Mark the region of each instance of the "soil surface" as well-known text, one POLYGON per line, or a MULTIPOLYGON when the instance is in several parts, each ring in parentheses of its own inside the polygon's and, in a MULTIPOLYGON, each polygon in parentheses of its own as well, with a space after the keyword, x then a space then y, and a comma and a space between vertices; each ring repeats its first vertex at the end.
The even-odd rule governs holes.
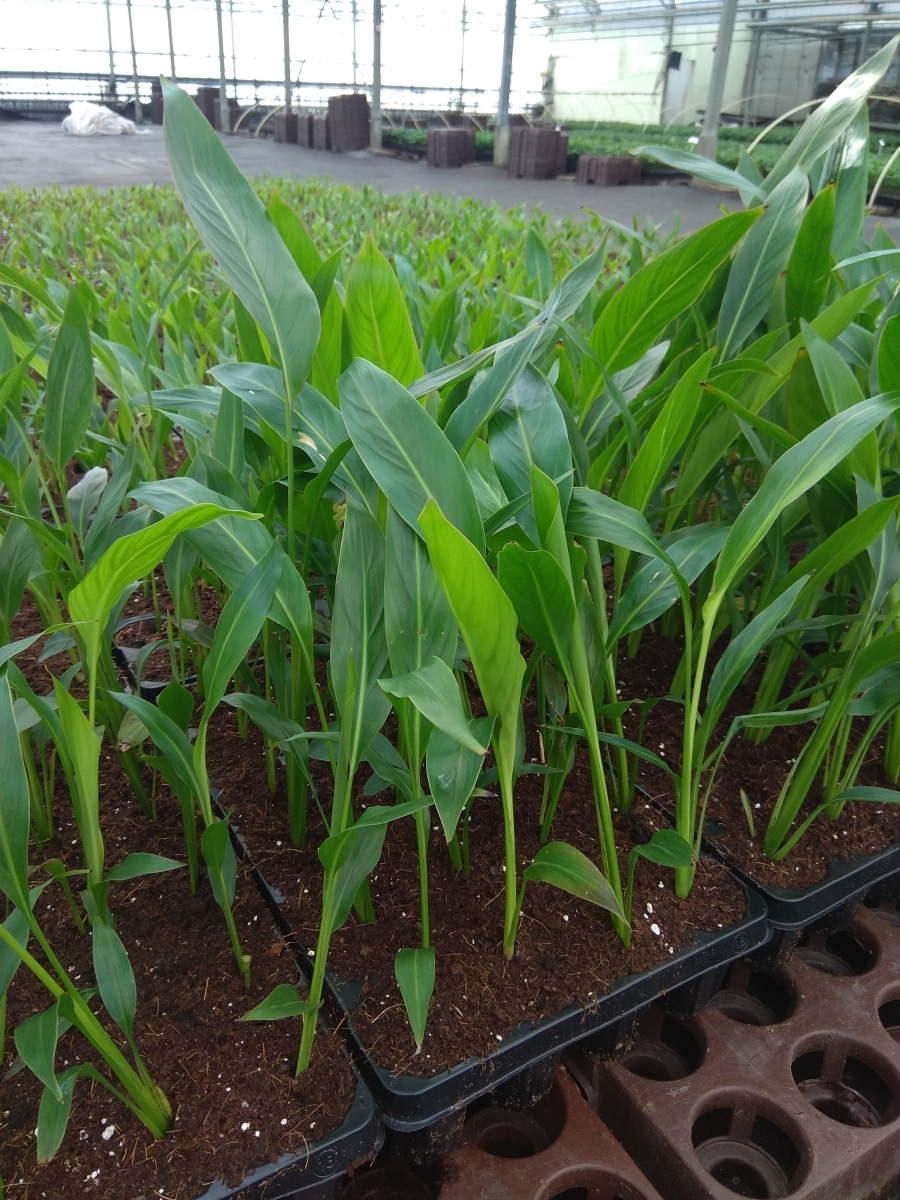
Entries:
MULTIPOLYGON (((235 916, 244 951, 252 956, 250 993, 242 986, 224 921, 205 880, 191 897, 187 869, 111 884, 110 905, 136 977, 138 1001, 135 1037, 153 1078, 166 1094, 176 1118, 167 1138, 157 1143, 142 1124, 103 1088, 81 1079, 77 1084, 68 1130, 57 1156, 48 1164, 37 1165, 34 1133, 42 1086, 26 1068, 0 1082, 0 1171, 8 1200, 66 1199, 87 1196, 102 1200, 150 1200, 150 1196, 195 1200, 216 1177, 234 1186, 251 1170, 290 1152, 304 1153, 309 1145, 339 1126, 351 1105, 356 1085, 337 1032, 319 1033, 311 1069, 296 1080, 293 1075, 301 1029, 300 1018, 273 1023, 237 1023, 237 1017, 259 1003, 278 984, 298 980, 291 951, 279 934, 248 870, 239 870, 235 916)), ((101 780, 102 822, 109 866, 130 852, 147 851, 185 861, 181 811, 163 788, 158 798, 158 821, 144 819, 114 758, 106 758, 101 780)), ((79 936, 60 888, 50 885, 35 909, 48 939, 71 978, 92 985, 90 935, 79 936)), ((23 966, 11 984, 4 1070, 16 1060, 12 1031, 23 1017, 47 1007, 48 995, 23 966)), ((35 864, 58 855, 73 869, 81 866, 71 813, 65 794, 57 800, 58 837, 34 857, 35 864)), ((82 1060, 104 1067, 80 1036, 71 1030, 59 1041, 56 1070, 82 1060)))
MULTIPOLYGON (((813 725, 774 728, 759 746, 740 734, 733 740, 719 768, 707 810, 708 831, 715 831, 714 844, 736 865, 758 882, 790 889, 805 888, 826 878, 831 862, 879 852, 900 839, 900 807, 864 802, 846 803, 837 822, 825 814, 818 817, 785 859, 776 862, 763 856, 762 845, 769 816, 796 757, 811 734, 813 725), (754 824, 752 836, 740 792, 746 792, 754 824)), ((682 642, 657 635, 643 637, 636 658, 620 657, 617 673, 621 699, 641 699, 666 696, 682 656, 682 642)), ((681 767, 684 711, 680 703, 664 700, 650 711, 644 730, 643 745, 663 757, 677 772, 681 767)), ((647 794, 670 808, 675 804, 672 781, 661 769, 641 762, 638 777, 647 794)), ((719 725, 713 745, 726 734, 732 717, 752 710, 758 677, 753 675, 737 689, 719 725)), ((892 788, 883 771, 884 737, 876 738, 859 773, 857 784, 892 788)), ((819 785, 813 787, 801 811, 801 820, 821 801, 819 785)), ((637 735, 637 712, 633 708, 623 719, 627 734, 637 735)), ((865 724, 856 720, 849 746, 857 745, 865 724)), ((711 655, 710 673, 718 657, 711 655)))

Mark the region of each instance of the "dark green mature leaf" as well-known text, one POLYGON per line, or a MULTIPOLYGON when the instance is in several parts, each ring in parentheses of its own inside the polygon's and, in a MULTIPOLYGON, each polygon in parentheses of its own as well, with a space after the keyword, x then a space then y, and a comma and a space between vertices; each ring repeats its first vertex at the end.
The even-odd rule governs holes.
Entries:
POLYGON ((745 206, 762 200, 765 194, 761 186, 747 176, 696 153, 651 143, 637 147, 632 153, 640 156, 653 159, 677 170, 682 171, 722 188, 738 191, 745 206))
POLYGON ((208 869, 212 892, 217 903, 223 911, 229 910, 234 901, 237 877, 237 868, 236 857, 229 833, 229 825, 227 819, 220 819, 207 826, 203 833, 201 841, 201 851, 208 869))
POLYGON ((415 670, 433 655, 451 665, 458 646, 458 629, 450 607, 432 567, 423 541, 390 505, 387 513, 384 606, 385 631, 392 672, 396 677, 415 670))
POLYGON ((437 424, 419 403, 394 379, 367 361, 355 360, 338 381, 342 415, 357 452, 396 510, 413 529, 419 531, 418 517, 428 500, 434 498, 450 521, 479 548, 483 547, 483 529, 477 504, 468 475, 459 456, 437 424))
POLYGON ((394 971, 417 1047, 421 1048, 424 1038, 428 1011, 435 984, 435 952, 433 947, 403 948, 395 956, 394 971))
POLYGON ((452 671, 440 658, 433 656, 424 664, 415 670, 400 676, 378 681, 383 691, 392 698, 408 699, 432 725, 442 730, 476 754, 484 755, 488 749, 474 738, 463 710, 459 687, 452 671))
POLYGON ((763 188, 768 194, 795 168, 807 173, 816 160, 836 142, 854 121, 870 94, 889 67, 900 39, 896 36, 843 81, 801 125, 798 132, 764 181, 763 188))
POLYGON ((43 1163, 53 1159, 63 1139, 67 1126, 76 1082, 86 1071, 82 1064, 68 1069, 56 1076, 56 1088, 45 1087, 39 1107, 37 1130, 37 1161, 43 1163), (55 1096, 54 1091, 59 1091, 59 1099, 55 1096))
POLYGON ((658 544, 646 520, 639 511, 589 487, 574 488, 566 520, 566 531, 576 536, 592 537, 615 546, 620 546, 631 551, 664 560, 666 556, 658 544))
POLYGON ((119 936, 111 926, 101 921, 96 921, 93 926, 92 933, 94 971, 103 1004, 112 1018, 130 1039, 132 1032, 137 999, 135 979, 127 952, 119 936))
MULTIPOLYGON (((714 271, 728 256, 734 247, 761 215, 760 209, 732 214, 717 220, 653 259, 628 280, 605 307, 596 324, 590 338, 591 347, 610 375, 638 361, 675 317, 687 310, 700 294, 714 271)), ((591 389, 600 372, 588 359, 581 369, 591 389)))
POLYGON ((830 251, 831 237, 834 224, 834 187, 830 185, 819 192, 807 209, 796 238, 787 267, 785 289, 785 311, 789 320, 804 319, 810 322, 818 314, 826 298, 832 268, 834 264, 830 251))
POLYGON ((543 846, 523 872, 524 879, 530 882, 544 882, 605 909, 624 921, 625 915, 612 887, 594 863, 575 847, 565 842, 550 842, 543 846))
POLYGON ((370 235, 366 239, 351 269, 347 282, 345 309, 351 340, 353 355, 375 365, 406 387, 422 374, 422 367, 412 326, 400 286, 394 271, 370 235))
POLYGON ((30 1070, 54 1095, 59 1102, 62 1098, 56 1076, 54 1063, 59 1033, 59 1011, 55 1002, 44 1011, 28 1017, 19 1023, 14 1032, 14 1041, 19 1055, 30 1070))
MULTIPOLYGON (((453 838, 460 816, 478 781, 484 757, 469 750, 439 728, 435 728, 430 737, 426 757, 427 778, 433 801, 448 842, 453 838)), ((493 733, 494 720, 489 717, 473 719, 469 724, 473 739, 487 746, 493 733)))
POLYGON ((93 359, 89 324, 77 292, 73 287, 69 294, 63 319, 48 366, 44 426, 42 437, 42 447, 52 463, 60 480, 64 480, 65 468, 80 445, 89 425, 95 393, 93 359))
POLYGON ((507 544, 498 557, 498 581, 514 605, 519 622, 528 635, 564 673, 568 670, 569 649, 574 627, 576 612, 571 583, 552 554, 545 550, 527 551, 517 544, 507 544))
POLYGON ((721 362, 733 358, 769 309, 776 281, 786 266, 804 214, 809 185, 807 177, 798 171, 792 173, 771 193, 766 211, 747 236, 734 259, 720 309, 716 336, 721 362))
POLYGON ((0 541, 0 616, 6 625, 10 626, 21 605, 26 585, 33 569, 39 561, 40 551, 33 534, 24 522, 10 519, 0 541))
POLYGON ((318 854, 321 863, 327 874, 336 875, 337 883, 333 903, 329 911, 323 911, 322 920, 331 931, 339 929, 347 919, 361 885, 380 860, 387 829, 387 823, 353 828, 325 839, 319 847, 318 854))
POLYGON ((313 1006, 299 997, 297 989, 294 985, 285 983, 277 985, 269 995, 259 1004, 238 1019, 243 1022, 272 1021, 295 1017, 304 1017, 313 1012, 313 1006))
POLYGON ((195 772, 191 745, 185 733, 172 719, 154 705, 138 696, 122 693, 113 693, 116 700, 125 708, 135 713, 148 730, 155 746, 170 762, 187 787, 196 795, 200 794, 202 789, 195 772))
POLYGON ((303 738, 305 732, 297 722, 283 716, 276 705, 260 696, 247 692, 234 692, 224 697, 224 702, 232 706, 246 711, 258 728, 272 741, 282 746, 296 757, 301 763, 305 763, 305 756, 299 738, 303 738))
POLYGON ((201 239, 222 268, 231 287, 266 334, 284 372, 292 399, 300 393, 319 339, 320 319, 317 301, 260 200, 191 98, 174 84, 164 80, 165 113, 164 130, 166 149, 175 184, 201 239))
POLYGON ((632 853, 658 865, 674 868, 686 868, 690 866, 693 858, 693 850, 690 843, 673 829, 657 829, 648 842, 634 848, 632 853))

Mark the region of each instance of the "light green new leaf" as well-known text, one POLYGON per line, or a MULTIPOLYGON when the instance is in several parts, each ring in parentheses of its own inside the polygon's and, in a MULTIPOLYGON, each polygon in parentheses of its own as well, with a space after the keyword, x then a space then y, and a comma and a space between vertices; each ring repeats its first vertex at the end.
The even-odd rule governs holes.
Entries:
POLYGON ((483 756, 488 749, 473 737, 468 721, 464 713, 458 684, 452 670, 439 658, 432 656, 424 665, 409 673, 378 681, 383 691, 392 698, 407 698, 433 726, 442 730, 474 753, 483 756))
POLYGON ((111 926, 101 921, 95 921, 92 933, 94 971, 103 1004, 116 1024, 131 1038, 137 999, 135 979, 127 952, 119 936, 111 926))
POLYGON ((259 1004, 238 1019, 243 1022, 272 1021, 307 1015, 313 1011, 313 1006, 299 997, 297 989, 294 985, 285 983, 277 985, 269 995, 259 1004))
POLYGON ((234 849, 230 838, 228 820, 218 819, 209 824, 204 831, 201 840, 201 851, 208 869, 213 896, 222 911, 229 911, 234 901, 237 877, 237 865, 234 849))
POLYGON ((58 679, 54 679, 54 692, 56 697, 59 717, 72 763, 76 784, 76 793, 73 797, 75 813, 91 884, 99 884, 103 877, 104 846, 99 823, 99 787, 98 776, 100 749, 100 740, 77 700, 63 687, 58 679))
POLYGON ((164 873, 173 870, 182 868, 185 864, 169 858, 151 853, 138 852, 128 854, 124 860, 111 868, 105 877, 109 881, 122 881, 153 874, 164 873))
POLYGON ((778 459, 755 494, 735 520, 717 563, 711 593, 704 605, 703 613, 705 621, 717 611, 728 588, 782 511, 806 492, 847 456, 865 436, 890 416, 900 405, 900 394, 894 393, 884 397, 874 397, 852 407, 826 421, 778 459))
POLYGON ((765 194, 761 186, 742 173, 735 171, 697 153, 653 144, 638 146, 633 152, 636 155, 653 159, 676 170, 682 171, 720 187, 738 191, 744 204, 749 205, 763 199, 765 194))
POLYGON ((62 1101, 62 1095, 56 1077, 54 1064, 58 1038, 59 1014, 55 1003, 44 1011, 26 1018, 18 1024, 14 1032, 14 1039, 17 1051, 25 1064, 42 1083, 51 1091, 58 1102, 62 1101))
POLYGON ((300 394, 319 338, 320 320, 318 302, 250 183, 246 180, 191 97, 175 85, 164 80, 165 115, 164 134, 167 155, 177 189, 198 232, 241 301, 266 334, 288 381, 291 399, 300 394))
POLYGON ((634 848, 631 853, 659 865, 677 869, 690 867, 693 856, 693 850, 691 844, 673 829, 656 829, 649 842, 634 848))
POLYGON ((48 364, 44 426, 41 441, 42 447, 52 463, 60 480, 64 481, 65 468, 79 447, 89 426, 95 392, 93 357, 88 319, 75 288, 69 294, 62 323, 48 364))
MULTIPOLYGON (((448 842, 452 839, 462 812, 475 787, 482 769, 484 756, 467 749, 439 728, 434 728, 429 741, 426 756, 426 770, 428 782, 434 804, 448 842)), ((473 739, 486 746, 490 742, 494 725, 494 718, 484 717, 471 720, 469 724, 473 739)))
POLYGON ((733 358, 769 309, 776 281, 787 265, 792 247, 803 218, 809 186, 806 176, 797 171, 787 176, 771 194, 766 211, 747 236, 734 259, 720 309, 716 336, 721 362, 733 358))
POLYGON ((468 475, 459 456, 435 421, 409 393, 387 374, 368 362, 356 359, 338 381, 342 413, 348 432, 361 459, 397 511, 413 529, 419 530, 418 516, 429 499, 435 499, 448 518, 474 544, 483 548, 483 530, 477 504, 468 475))
POLYGON ((64 1137, 69 1118, 75 1084, 84 1072, 83 1064, 67 1069, 56 1077, 55 1088, 46 1087, 42 1095, 38 1113, 37 1132, 37 1158, 39 1163, 48 1162, 54 1157, 64 1137), (59 1092, 59 1099, 54 1093, 59 1092))
POLYGON ((115 699, 125 708, 135 713, 148 730, 154 744, 163 756, 168 759, 187 787, 197 796, 201 793, 201 784, 195 772, 191 745, 185 733, 171 718, 151 703, 138 696, 122 693, 114 693, 115 699))
POLYGON ((544 882, 605 909, 624 922, 625 915, 611 885, 593 862, 574 846, 563 842, 550 842, 543 846, 523 872, 524 879, 530 882, 544 882))
POLYGON ((435 951, 433 947, 402 948, 395 957, 394 969, 397 982, 414 1036, 417 1048, 420 1049, 424 1040, 428 1011, 435 984, 435 951))
POLYGON ((353 355, 374 364, 405 386, 418 379, 423 371, 412 326, 400 286, 392 267, 377 247, 372 237, 368 235, 353 265, 347 280, 345 311, 350 334, 353 355))

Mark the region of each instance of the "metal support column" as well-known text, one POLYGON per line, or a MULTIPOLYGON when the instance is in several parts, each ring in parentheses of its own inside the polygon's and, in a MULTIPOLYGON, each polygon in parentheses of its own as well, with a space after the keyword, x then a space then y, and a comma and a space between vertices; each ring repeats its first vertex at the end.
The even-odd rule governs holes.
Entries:
POLYGON ((223 132, 230 132, 230 119, 227 95, 222 6, 221 0, 216 0, 216 10, 219 58, 219 91, 220 125, 223 132))
POLYGON ((370 144, 371 149, 380 150, 382 146, 381 73, 381 39, 382 11, 381 0, 374 0, 373 9, 373 75, 370 144))
POLYGON ((703 125, 696 152, 715 161, 717 152, 718 129, 733 35, 737 5, 738 0, 722 0, 721 12, 712 69, 707 96, 703 125))
POLYGON ((284 47, 284 85, 285 107, 286 114, 292 111, 292 85, 290 43, 290 23, 289 0, 282 0, 283 41, 284 47))
POLYGON ((353 83, 354 91, 357 86, 358 65, 357 54, 357 25, 358 17, 357 0, 351 0, 352 28, 352 63, 353 83))
POLYGON ((106 9, 108 40, 109 66, 109 90, 111 98, 115 98, 116 94, 116 78, 114 62, 113 40, 111 19, 110 0, 106 0, 106 9))
POLYGON ((171 7, 171 0, 166 0, 166 10, 168 37, 170 64, 170 77, 173 83, 176 81, 176 72, 174 46, 171 7))
POLYGON ((132 15, 132 5, 131 0, 127 0, 127 7, 133 75, 134 97, 134 118, 137 125, 142 124, 142 109, 140 99, 135 42, 132 15))
POLYGON ((467 27, 467 1, 463 0, 462 6, 461 23, 461 47, 460 70, 459 107, 461 112, 464 107, 464 79, 465 57, 465 43, 467 27))
POLYGON ((510 137, 509 124, 509 106, 516 14, 516 0, 506 0, 502 69, 498 105, 494 144, 494 166, 503 167, 508 166, 510 137))

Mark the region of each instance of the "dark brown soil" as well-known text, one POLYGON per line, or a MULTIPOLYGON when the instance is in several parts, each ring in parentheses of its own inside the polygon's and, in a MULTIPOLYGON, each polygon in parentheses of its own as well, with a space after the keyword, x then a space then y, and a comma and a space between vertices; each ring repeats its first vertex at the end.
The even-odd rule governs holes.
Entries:
MULTIPOLYGON (((825 879, 830 863, 877 852, 900 840, 900 808, 865 802, 846 803, 837 822, 822 814, 785 859, 776 862, 762 856, 762 843, 770 813, 792 764, 813 729, 811 725, 775 728, 760 746, 739 735, 734 739, 719 768, 707 811, 707 819, 725 830, 714 839, 731 862, 762 883, 788 888, 803 888, 825 879), (740 798, 741 788, 747 795, 755 821, 753 837, 740 798)), ((618 681, 622 700, 666 695, 681 657, 683 643, 658 636, 644 636, 636 659, 619 658, 618 681)), ((644 730, 643 744, 666 759, 676 771, 680 768, 683 737, 683 707, 665 700, 651 711, 644 730)), ((641 763, 638 777, 649 794, 669 807, 675 803, 671 780, 660 769, 641 763)), ((877 738, 858 776, 858 784, 892 788, 882 770, 884 739, 877 738)), ((752 710, 756 680, 752 678, 738 688, 719 726, 718 736, 723 737, 733 716, 752 710)), ((822 797, 819 788, 812 789, 800 817, 807 815, 822 797)), ((634 712, 625 716, 626 731, 638 732, 634 712)), ((863 730, 862 723, 851 739, 852 746, 863 730)))
MULTIPOLYGON (((489 1055, 522 1022, 535 1022, 578 1001, 590 1003, 611 989, 619 977, 651 967, 689 945, 696 930, 726 927, 745 915, 745 896, 719 866, 701 863, 691 899, 679 902, 673 894, 671 873, 642 862, 637 873, 633 945, 629 951, 622 946, 606 912, 544 884, 529 884, 513 961, 502 954, 504 872, 503 829, 499 798, 476 800, 470 827, 471 879, 452 871, 441 830, 432 827, 428 850, 431 940, 436 949, 436 983, 423 1050, 418 1056, 392 969, 398 949, 420 945, 418 861, 412 820, 390 825, 382 859, 370 877, 376 923, 361 925, 353 914, 333 940, 328 964, 339 977, 365 983, 353 1024, 378 1062, 393 1071, 429 1076, 470 1058, 489 1055)), ((291 847, 282 792, 272 795, 266 790, 261 750, 245 753, 237 739, 220 742, 213 759, 224 786, 223 796, 265 877, 285 896, 284 912, 303 944, 314 946, 321 904, 321 870, 314 850, 291 847)), ((600 861, 588 765, 579 758, 564 791, 552 837, 574 843, 600 861)), ((538 849, 537 829, 542 783, 539 776, 522 776, 516 786, 518 867, 526 866, 538 849)), ((631 837, 646 842, 658 820, 648 804, 633 825, 619 823, 623 865, 631 837)), ((327 764, 313 763, 323 805, 330 806, 327 764)), ((310 831, 312 847, 322 839, 317 814, 310 831)), ((393 802, 387 793, 356 804, 393 802)))
MULTIPOLYGON (((352 1101, 355 1084, 337 1033, 319 1034, 311 1069, 297 1080, 293 1074, 301 1028, 300 1018, 274 1023, 237 1024, 236 1017, 258 1003, 278 984, 297 980, 290 949, 280 938, 248 872, 240 870, 235 915, 244 950, 252 955, 252 990, 247 994, 238 973, 223 919, 205 880, 192 898, 186 869, 111 885, 111 906, 135 973, 138 995, 135 1037, 152 1075, 167 1096, 176 1116, 172 1132, 160 1143, 103 1088, 79 1080, 66 1137, 54 1161, 37 1166, 34 1132, 42 1087, 27 1069, 0 1084, 0 1171, 9 1200, 90 1196, 102 1200, 131 1200, 158 1195, 185 1200, 200 1196, 216 1177, 234 1186, 250 1171, 290 1151, 299 1152, 340 1125, 352 1101), (116 1132, 107 1141, 102 1134, 113 1125, 116 1132)), ((184 845, 180 810, 162 793, 157 824, 144 820, 111 757, 103 781, 103 827, 109 865, 133 851, 151 851, 184 861, 184 845)), ((52 884, 39 901, 37 912, 54 949, 73 978, 92 981, 89 936, 79 937, 60 890, 52 884)), ((24 1017, 47 1006, 48 996, 23 967, 10 988, 5 1068, 15 1059, 11 1030, 24 1017)), ((58 837, 36 861, 56 854, 77 867, 76 829, 61 800, 58 837)), ((103 1065, 72 1030, 60 1041, 56 1070, 83 1059, 103 1065)))

